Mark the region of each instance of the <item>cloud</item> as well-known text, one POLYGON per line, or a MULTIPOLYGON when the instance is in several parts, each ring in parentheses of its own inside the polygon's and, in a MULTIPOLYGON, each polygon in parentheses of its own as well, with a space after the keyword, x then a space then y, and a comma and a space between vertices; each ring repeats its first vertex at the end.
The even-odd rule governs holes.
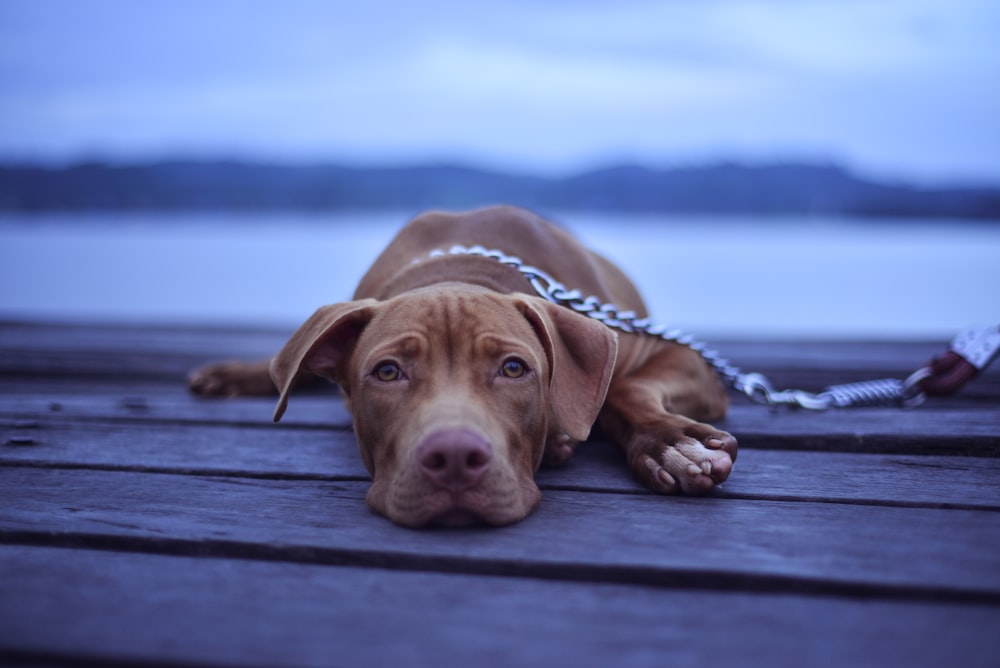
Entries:
POLYGON ((711 154, 775 156, 802 154, 839 156, 879 169, 928 173, 977 172, 1000 178, 1000 93, 988 83, 1000 68, 1000 11, 984 0, 931 1, 759 0, 564 2, 518 0, 493 6, 442 1, 343 3, 297 0, 275 3, 222 0, 210 3, 108 0, 36 3, 28 0, 6 0, 0 7, 0 155, 71 156, 87 151, 126 155, 179 152, 275 155, 283 158, 383 161, 449 157, 561 170, 611 157, 663 162, 711 154))

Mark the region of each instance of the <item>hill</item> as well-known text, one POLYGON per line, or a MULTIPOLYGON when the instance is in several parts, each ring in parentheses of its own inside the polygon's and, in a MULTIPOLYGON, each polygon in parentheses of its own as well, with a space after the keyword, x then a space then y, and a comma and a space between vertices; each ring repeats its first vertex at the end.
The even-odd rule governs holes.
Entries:
POLYGON ((28 165, 0 165, 0 210, 14 211, 99 210, 323 210, 465 208, 503 202, 546 210, 579 210, 720 215, 739 214, 865 216, 880 217, 943 217, 1000 220, 1000 188, 970 187, 929 188, 867 180, 837 166, 800 164, 748 165, 725 163, 700 167, 653 169, 637 166, 612 167, 558 179, 504 173, 459 166, 431 166, 396 168, 359 168, 343 166, 288 166, 241 162, 177 161, 131 165, 92 163, 53 168, 28 165))

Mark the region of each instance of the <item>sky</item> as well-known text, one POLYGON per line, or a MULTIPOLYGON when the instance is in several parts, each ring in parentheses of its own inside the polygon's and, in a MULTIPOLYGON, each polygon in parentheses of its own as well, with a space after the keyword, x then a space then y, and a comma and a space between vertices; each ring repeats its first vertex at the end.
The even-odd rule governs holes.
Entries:
POLYGON ((573 174, 606 163, 639 163, 654 167, 699 164, 724 159, 754 163, 789 160, 835 162, 869 175, 932 183, 1000 183, 1000 3, 992 0, 510 0, 506 2, 247 0, 0 0, 0 161, 60 163, 96 159, 125 162, 182 157, 371 165, 447 162, 549 175, 573 174))

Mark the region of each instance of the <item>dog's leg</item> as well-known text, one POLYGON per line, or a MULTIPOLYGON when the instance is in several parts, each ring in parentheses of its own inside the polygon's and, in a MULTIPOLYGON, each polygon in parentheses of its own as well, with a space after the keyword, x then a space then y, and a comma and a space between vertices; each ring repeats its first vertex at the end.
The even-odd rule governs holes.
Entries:
POLYGON ((631 469, 640 481, 654 491, 669 494, 680 492, 691 494, 705 493, 728 477, 737 454, 737 442, 731 435, 699 421, 722 419, 728 404, 725 391, 715 374, 696 353, 675 344, 663 343, 636 369, 612 381, 601 417, 601 428, 624 449, 631 469))
POLYGON ((234 361, 210 364, 199 368, 191 372, 188 377, 188 387, 193 393, 205 396, 264 396, 277 395, 278 392, 269 374, 270 359, 256 362, 234 361))

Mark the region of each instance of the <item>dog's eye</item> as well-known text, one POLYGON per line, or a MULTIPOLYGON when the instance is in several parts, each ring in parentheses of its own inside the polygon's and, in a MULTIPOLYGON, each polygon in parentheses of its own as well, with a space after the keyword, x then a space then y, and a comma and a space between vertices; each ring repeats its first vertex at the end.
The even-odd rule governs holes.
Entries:
POLYGON ((527 365, 519 359, 514 358, 510 358, 505 360, 501 367, 500 374, 505 377, 514 379, 523 377, 527 371, 527 365))
POLYGON ((396 363, 392 362, 381 362, 375 368, 373 374, 379 381, 386 382, 391 382, 400 380, 404 377, 402 371, 396 363))

